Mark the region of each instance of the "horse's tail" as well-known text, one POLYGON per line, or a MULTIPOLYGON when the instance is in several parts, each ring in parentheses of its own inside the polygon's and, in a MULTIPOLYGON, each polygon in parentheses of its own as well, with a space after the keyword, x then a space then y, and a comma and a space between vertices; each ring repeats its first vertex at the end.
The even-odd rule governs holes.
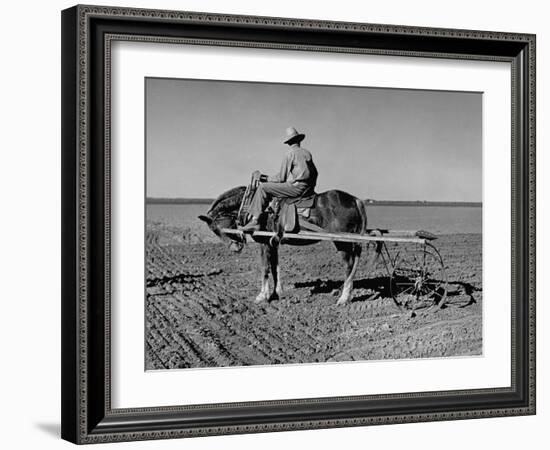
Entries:
POLYGON ((363 201, 360 199, 356 198, 356 200, 357 208, 361 217, 362 224, 361 225, 360 233, 361 235, 366 234, 367 230, 367 217, 366 208, 363 201))

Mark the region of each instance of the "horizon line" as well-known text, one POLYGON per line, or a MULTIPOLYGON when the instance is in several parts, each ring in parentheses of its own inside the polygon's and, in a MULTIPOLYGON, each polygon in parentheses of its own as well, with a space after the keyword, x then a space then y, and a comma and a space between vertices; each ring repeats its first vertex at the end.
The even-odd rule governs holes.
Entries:
MULTIPOLYGON (((390 200, 365 198, 360 200, 366 203, 376 205, 388 204, 399 205, 397 204, 431 205, 435 204, 443 206, 448 205, 482 206, 482 201, 444 200, 390 200)), ((178 203, 185 204, 199 204, 212 203, 216 198, 204 197, 146 197, 144 202, 154 204, 178 203)))

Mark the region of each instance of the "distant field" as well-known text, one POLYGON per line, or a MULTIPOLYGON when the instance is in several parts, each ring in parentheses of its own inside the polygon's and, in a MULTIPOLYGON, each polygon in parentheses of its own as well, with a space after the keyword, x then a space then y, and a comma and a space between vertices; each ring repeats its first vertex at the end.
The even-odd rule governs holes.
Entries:
MULTIPOLYGON (((368 224, 370 228, 380 228, 417 230, 422 229, 438 234, 471 233, 482 233, 482 209, 475 207, 415 207, 367 205, 368 224)), ((204 223, 197 218, 200 214, 204 214, 208 209, 209 203, 198 203, 194 204, 147 204, 147 222, 149 228, 161 232, 160 237, 171 236, 181 242, 218 242, 216 238, 204 223)))

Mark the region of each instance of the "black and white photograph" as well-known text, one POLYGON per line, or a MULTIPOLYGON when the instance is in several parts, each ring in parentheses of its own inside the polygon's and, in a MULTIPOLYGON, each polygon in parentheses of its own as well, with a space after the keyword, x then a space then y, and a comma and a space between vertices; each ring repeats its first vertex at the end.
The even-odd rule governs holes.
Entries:
POLYGON ((550 32, 546 3, 463 0, 454 6, 434 0, 378 2, 276 0, 114 0, 80 4, 67 0, 6 2, 2 32, 3 173, 2 268, 2 449, 63 450, 82 444, 105 449, 270 450, 361 448, 417 450, 540 449, 549 432, 550 390, 537 380, 548 377, 549 308, 543 276, 550 272, 550 203, 544 194, 550 192, 550 135, 543 126, 549 116, 550 32))
POLYGON ((145 337, 145 370, 396 360, 428 358, 477 357, 483 356, 483 272, 482 268, 483 140, 482 92, 429 90, 146 77, 145 82, 145 337))

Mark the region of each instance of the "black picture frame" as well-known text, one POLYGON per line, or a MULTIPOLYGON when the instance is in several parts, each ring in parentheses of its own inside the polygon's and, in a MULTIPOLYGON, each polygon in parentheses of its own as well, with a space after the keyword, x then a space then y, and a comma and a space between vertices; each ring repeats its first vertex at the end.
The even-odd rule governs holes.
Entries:
POLYGON ((527 34, 445 29, 263 17, 225 15, 78 5, 62 11, 62 437, 74 444, 321 428, 535 414, 535 35, 527 34), (288 49, 461 59, 508 61, 512 67, 512 193, 512 343, 511 387, 478 390, 306 399, 173 407, 157 407, 119 410, 110 408, 110 297, 109 235, 110 206, 109 85, 110 43, 116 39, 162 42, 194 41, 201 44, 288 49))

